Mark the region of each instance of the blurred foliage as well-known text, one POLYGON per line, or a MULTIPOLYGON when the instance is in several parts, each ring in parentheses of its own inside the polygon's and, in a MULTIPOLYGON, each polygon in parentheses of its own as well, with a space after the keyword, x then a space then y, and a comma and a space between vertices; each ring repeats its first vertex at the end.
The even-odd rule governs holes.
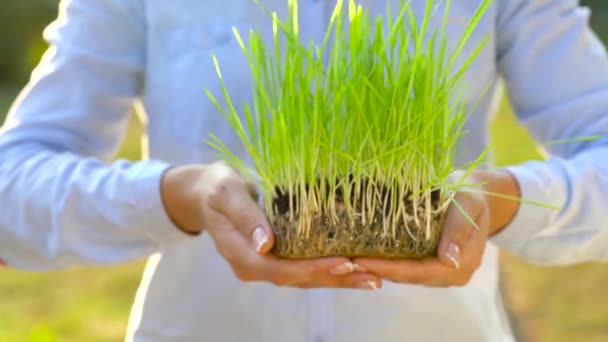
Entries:
POLYGON ((591 18, 591 25, 596 32, 604 42, 608 42, 608 1, 604 0, 581 0, 580 3, 585 6, 586 6, 592 10, 591 18))
POLYGON ((42 38, 42 30, 56 17, 59 0, 4 0, 0 12, 0 41, 3 47, 0 51, 0 83, 13 82, 24 83, 32 67, 38 60, 46 47, 42 38))

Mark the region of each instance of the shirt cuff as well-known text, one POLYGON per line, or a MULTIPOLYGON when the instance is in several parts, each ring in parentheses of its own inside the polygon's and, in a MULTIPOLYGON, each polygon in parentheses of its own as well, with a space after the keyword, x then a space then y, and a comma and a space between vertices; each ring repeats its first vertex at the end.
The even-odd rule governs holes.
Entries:
POLYGON ((145 234, 153 241, 159 244, 161 247, 178 243, 192 239, 195 235, 186 233, 177 227, 175 223, 171 220, 166 211, 162 200, 161 187, 162 176, 173 166, 164 162, 155 160, 144 161, 145 165, 144 170, 135 189, 135 198, 139 200, 138 211, 139 225, 145 234))
POLYGON ((516 179, 519 185, 522 201, 516 214, 512 221, 497 234, 489 240, 498 246, 520 255, 525 254, 523 250, 525 244, 549 229, 551 225, 559 214, 566 200, 568 193, 566 178, 562 174, 560 161, 555 159, 544 161, 532 161, 516 166, 506 167, 505 170, 509 171, 516 179))

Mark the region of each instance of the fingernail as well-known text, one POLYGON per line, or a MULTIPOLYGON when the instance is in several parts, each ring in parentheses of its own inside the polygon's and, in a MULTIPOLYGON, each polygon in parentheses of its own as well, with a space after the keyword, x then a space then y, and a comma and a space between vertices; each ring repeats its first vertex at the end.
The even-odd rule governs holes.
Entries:
POLYGON ((342 275, 346 274, 351 273, 354 271, 354 267, 352 263, 351 262, 347 262, 345 263, 340 265, 332 269, 330 272, 333 275, 342 275))
POLYGON ((367 282, 360 283, 358 286, 359 289, 375 290, 378 289, 376 282, 372 281, 365 281, 367 282))
POLYGON ((362 266, 361 266, 357 264, 353 264, 354 270, 354 271, 361 272, 367 272, 368 270, 362 266))
POLYGON ((253 237, 254 244, 256 245, 256 250, 259 254, 261 251, 263 246, 267 241, 268 243, 268 236, 264 228, 260 227, 259 227, 254 230, 253 237))
POLYGON ((460 256, 460 252, 459 248, 456 244, 452 243, 451 242, 446 253, 446 257, 453 263, 456 269, 459 269, 460 256))

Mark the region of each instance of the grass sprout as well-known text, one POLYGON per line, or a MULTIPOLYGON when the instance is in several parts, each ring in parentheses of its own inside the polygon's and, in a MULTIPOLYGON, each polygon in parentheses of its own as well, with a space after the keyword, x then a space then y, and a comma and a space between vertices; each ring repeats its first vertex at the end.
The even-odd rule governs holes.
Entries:
MULTIPOLYGON (((222 103, 208 90, 208 96, 236 133, 253 160, 253 170, 213 135, 208 142, 221 153, 221 158, 257 180, 262 190, 264 204, 271 221, 276 222, 280 215, 292 221, 290 238, 305 241, 313 236, 320 214, 325 225, 335 225, 347 220, 346 230, 358 226, 374 226, 374 239, 394 240, 399 236, 406 236, 413 241, 429 241, 438 235, 432 222, 438 220, 438 211, 444 211, 458 186, 447 185, 447 176, 456 169, 455 154, 465 133, 463 129, 468 113, 463 97, 466 90, 464 75, 487 41, 487 37, 471 49, 464 49, 492 0, 483 0, 453 48, 449 50, 446 32, 451 0, 445 0, 440 25, 434 29, 431 23, 436 7, 435 1, 428 1, 421 19, 417 19, 408 1, 402 1, 398 9, 388 8, 385 16, 372 17, 366 9, 352 0, 337 0, 322 43, 305 42, 300 36, 297 0, 288 0, 288 16, 281 21, 276 13, 260 6, 272 21, 273 36, 271 41, 264 40, 263 33, 250 29, 247 42, 237 29, 232 30, 249 64, 252 80, 253 101, 237 112, 223 80, 221 70, 215 55, 213 60, 223 91, 222 103)), ((468 171, 475 168, 480 160, 467 164, 468 171)), ((324 239, 337 239, 334 234, 324 239)))

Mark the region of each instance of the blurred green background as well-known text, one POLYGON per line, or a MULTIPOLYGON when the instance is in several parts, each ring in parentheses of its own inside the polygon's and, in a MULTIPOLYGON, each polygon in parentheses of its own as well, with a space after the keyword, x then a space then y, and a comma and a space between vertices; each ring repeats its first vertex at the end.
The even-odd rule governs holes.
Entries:
MULTIPOLYGON (((112 267, 79 268, 55 273, 29 273, 0 268, 0 341, 120 341, 123 337, 130 308, 143 266, 143 260, 135 263, 112 267)), ((503 281, 509 308, 514 317, 522 341, 608 341, 608 298, 605 294, 605 286, 608 282, 608 265, 583 265, 566 268, 541 268, 529 265, 508 255, 502 255, 503 281)), ((0 121, 20 89, 28 79, 30 71, 46 48, 41 36, 42 29, 56 16, 58 0, 4 0, 0 15, 0 114, 0 121)), ((491 128, 496 151, 496 164, 511 164, 539 157, 527 132, 517 124, 511 113, 508 102, 504 100, 499 114, 492 124, 491 128)), ((592 25, 603 40, 608 42, 608 1, 602 0, 581 1, 592 9, 592 25)), ((134 160, 139 158, 141 125, 133 116, 126 138, 117 156, 134 160)))

